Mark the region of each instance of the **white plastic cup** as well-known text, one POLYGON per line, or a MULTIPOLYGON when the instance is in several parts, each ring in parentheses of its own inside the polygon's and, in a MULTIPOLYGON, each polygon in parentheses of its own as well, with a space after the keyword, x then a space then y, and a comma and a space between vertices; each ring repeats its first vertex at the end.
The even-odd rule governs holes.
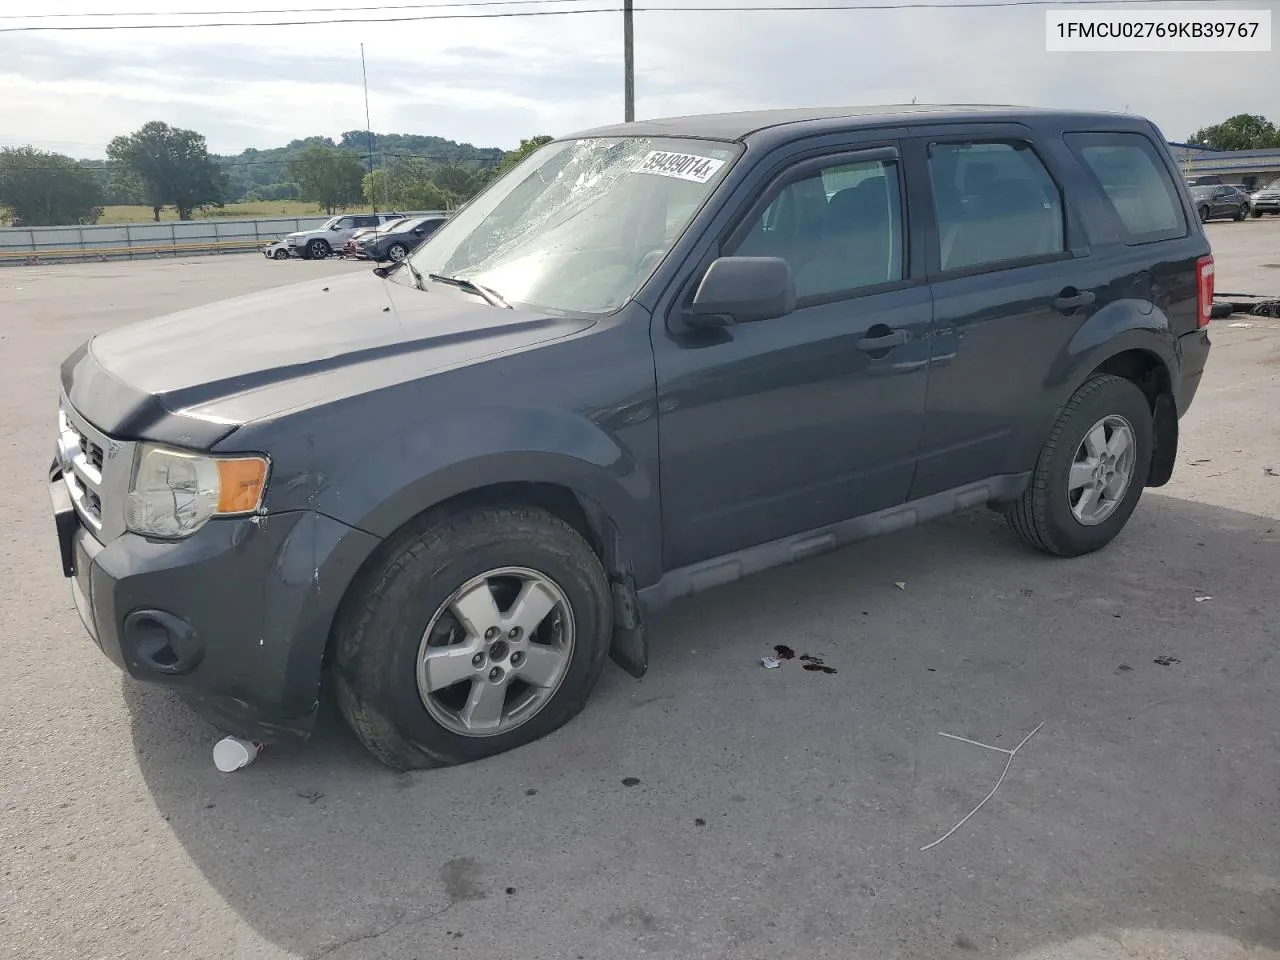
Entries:
POLYGON ((218 770, 225 773, 233 772, 247 766, 255 760, 261 748, 259 744, 234 737, 228 736, 218 742, 215 746, 213 752, 214 763, 218 770))

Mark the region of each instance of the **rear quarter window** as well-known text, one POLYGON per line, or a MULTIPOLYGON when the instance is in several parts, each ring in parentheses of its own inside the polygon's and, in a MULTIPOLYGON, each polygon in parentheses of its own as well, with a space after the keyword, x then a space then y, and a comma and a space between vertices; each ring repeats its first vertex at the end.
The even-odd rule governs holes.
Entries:
POLYGON ((1072 133, 1065 136, 1066 141, 1108 200, 1119 222, 1123 241, 1130 246, 1186 237, 1188 229, 1177 185, 1153 143, 1142 134, 1098 133, 1072 133))

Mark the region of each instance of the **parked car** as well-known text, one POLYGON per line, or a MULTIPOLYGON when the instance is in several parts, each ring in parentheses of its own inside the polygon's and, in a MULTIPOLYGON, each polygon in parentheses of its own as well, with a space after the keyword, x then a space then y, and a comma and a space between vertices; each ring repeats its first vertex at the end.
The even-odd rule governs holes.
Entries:
POLYGON ((1280 177, 1269 184, 1252 194, 1250 198, 1251 215, 1255 218, 1259 218, 1265 213, 1280 216, 1280 177))
POLYGON ((1202 175, 1186 179, 1189 187, 1202 186, 1211 186, 1222 185, 1223 182, 1220 175, 1202 175))
POLYGON ((401 216, 374 226, 363 227, 356 230, 348 237, 343 252, 346 257, 358 257, 357 241, 365 237, 389 231, 394 229, 408 220, 408 216, 401 216))
POLYGON ((261 249, 262 254, 269 259, 281 260, 290 258, 290 252, 287 242, 282 239, 264 245, 261 249))
POLYGON ((1229 218, 1238 221, 1246 220, 1250 212, 1250 197, 1245 191, 1233 185, 1220 185, 1216 186, 1197 186, 1189 188, 1199 217, 1202 223, 1212 219, 1229 218))
POLYGON ((357 256, 381 262, 398 262, 434 233, 448 219, 442 215, 408 218, 392 230, 364 237, 357 244, 357 256))
POLYGON ((404 215, 397 213, 372 213, 368 214, 348 214, 333 217, 318 229, 292 233, 285 237, 291 252, 305 259, 323 259, 329 256, 336 250, 342 250, 348 239, 357 229, 378 227, 392 220, 399 219, 404 215))
POLYGON ((1194 204, 1159 129, 1139 116, 1010 108, 916 106, 742 113, 616 124, 551 141, 497 179, 400 263, 216 303, 93 336, 62 364, 57 456, 49 472, 62 568, 86 628, 107 656, 134 677, 178 689, 224 730, 264 743, 310 734, 326 670, 353 730, 376 757, 397 769, 468 762, 548 735, 580 712, 610 656, 636 678, 647 672, 649 618, 670 601, 861 539, 987 504, 1033 549, 1061 558, 1102 550, 1123 530, 1146 488, 1167 484, 1178 462, 1179 422, 1194 400, 1209 353, 1214 261, 1194 204))

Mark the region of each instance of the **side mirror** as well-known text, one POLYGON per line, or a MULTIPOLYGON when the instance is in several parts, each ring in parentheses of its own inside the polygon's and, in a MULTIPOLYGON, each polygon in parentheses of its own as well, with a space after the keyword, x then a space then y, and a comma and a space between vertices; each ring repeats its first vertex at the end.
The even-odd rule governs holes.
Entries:
POLYGON ((713 262, 700 282, 689 311, 689 321, 696 326, 720 326, 756 322, 785 316, 795 311, 796 299, 794 280, 789 263, 780 257, 722 257, 713 262))

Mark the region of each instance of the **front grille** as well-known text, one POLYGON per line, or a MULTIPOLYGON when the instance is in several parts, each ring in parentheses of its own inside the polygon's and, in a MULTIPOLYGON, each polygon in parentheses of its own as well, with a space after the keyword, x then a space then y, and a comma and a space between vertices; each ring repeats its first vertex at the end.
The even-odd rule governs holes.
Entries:
POLYGON ((76 510, 93 532, 101 532, 103 520, 103 472, 107 439, 96 432, 65 404, 59 415, 59 432, 58 451, 64 478, 76 510))

